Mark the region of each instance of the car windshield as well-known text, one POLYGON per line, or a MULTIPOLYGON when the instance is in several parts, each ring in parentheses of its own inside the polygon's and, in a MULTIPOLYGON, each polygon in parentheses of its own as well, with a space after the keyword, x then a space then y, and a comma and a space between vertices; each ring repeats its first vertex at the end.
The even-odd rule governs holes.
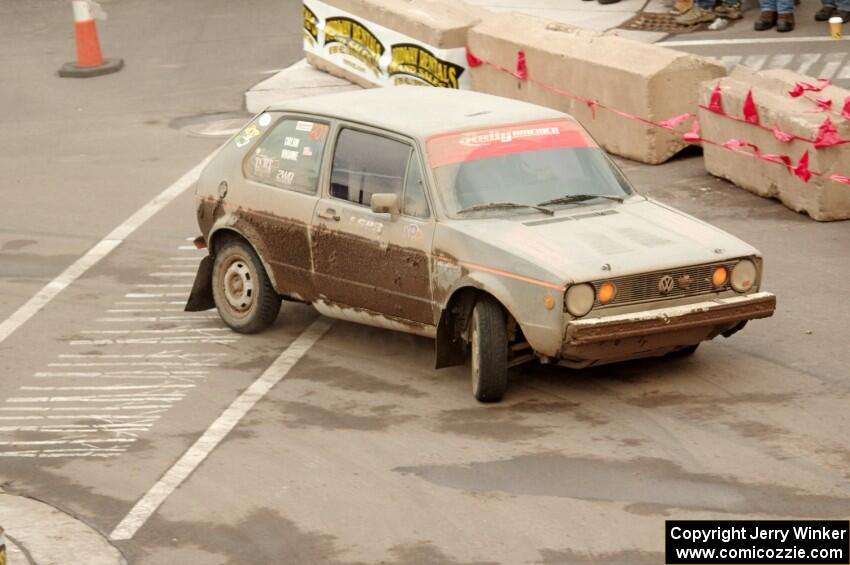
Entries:
POLYGON ((541 207, 551 208, 600 202, 602 198, 621 201, 634 191, 619 170, 575 121, 561 120, 508 125, 485 129, 437 135, 427 139, 428 156, 437 181, 437 192, 449 216, 466 217, 539 213, 541 207))

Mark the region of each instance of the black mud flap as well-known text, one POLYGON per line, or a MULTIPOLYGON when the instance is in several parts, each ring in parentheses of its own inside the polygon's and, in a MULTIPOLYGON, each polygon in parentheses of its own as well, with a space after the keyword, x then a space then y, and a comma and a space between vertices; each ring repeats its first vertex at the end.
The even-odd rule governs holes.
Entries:
POLYGON ((437 369, 460 365, 464 365, 466 358, 465 353, 461 339, 456 336, 454 330, 448 321, 449 317, 447 314, 442 316, 437 329, 436 344, 435 368, 437 369))
POLYGON ((203 311, 215 308, 215 305, 212 293, 212 279, 213 255, 207 255, 202 260, 199 266, 190 295, 184 310, 187 312, 203 311))

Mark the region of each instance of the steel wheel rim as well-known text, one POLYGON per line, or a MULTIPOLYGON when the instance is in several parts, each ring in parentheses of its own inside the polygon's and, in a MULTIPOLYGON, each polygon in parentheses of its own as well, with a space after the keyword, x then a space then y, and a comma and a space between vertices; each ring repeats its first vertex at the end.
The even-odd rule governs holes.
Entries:
POLYGON ((229 262, 224 270, 222 283, 225 299, 230 309, 239 314, 244 314, 251 310, 255 302, 256 289, 254 285, 256 278, 248 263, 244 258, 236 256, 229 262))

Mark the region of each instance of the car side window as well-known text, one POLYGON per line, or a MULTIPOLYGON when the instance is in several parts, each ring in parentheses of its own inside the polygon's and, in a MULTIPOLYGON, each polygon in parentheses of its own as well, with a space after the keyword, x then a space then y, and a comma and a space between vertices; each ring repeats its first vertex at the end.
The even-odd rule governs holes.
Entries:
POLYGON ((411 151, 405 184, 402 212, 407 215, 425 219, 430 218, 430 212, 429 207, 425 193, 424 180, 419 159, 415 151, 411 151))
POLYGON ((267 136, 251 150, 243 163, 243 173, 248 179, 277 187, 310 194, 316 193, 323 152, 329 128, 327 123, 303 119, 286 118, 277 123, 267 136))
POLYGON ((409 144, 378 135, 350 129, 343 129, 338 136, 332 166, 330 192, 331 196, 366 206, 371 206, 371 195, 378 193, 395 193, 402 197, 407 165, 412 149, 409 144))

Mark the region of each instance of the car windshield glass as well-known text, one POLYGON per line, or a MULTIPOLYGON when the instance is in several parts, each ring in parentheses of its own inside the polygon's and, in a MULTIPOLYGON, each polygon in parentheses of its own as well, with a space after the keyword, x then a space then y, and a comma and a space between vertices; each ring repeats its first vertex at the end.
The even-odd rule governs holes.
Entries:
POLYGON ((539 213, 536 207, 541 205, 553 208, 601 202, 603 198, 620 201, 634 192, 628 182, 605 154, 581 128, 577 123, 566 119, 495 127, 489 129, 439 135, 428 139, 428 154, 437 182, 437 193, 450 216, 465 217, 539 213), (494 203, 509 202, 518 206, 486 206, 494 203), (471 209, 475 211, 458 216, 458 211, 471 209))

